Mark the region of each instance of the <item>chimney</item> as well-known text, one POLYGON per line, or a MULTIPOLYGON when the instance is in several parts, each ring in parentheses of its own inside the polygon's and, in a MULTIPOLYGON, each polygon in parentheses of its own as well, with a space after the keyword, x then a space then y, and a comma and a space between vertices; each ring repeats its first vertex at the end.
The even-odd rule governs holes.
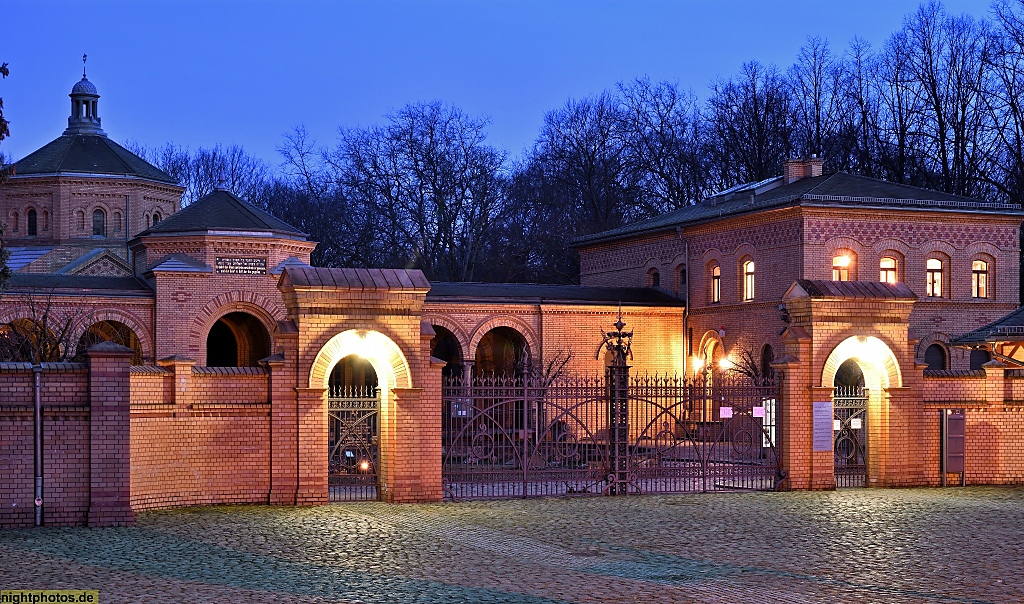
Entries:
POLYGON ((784 180, 783 184, 789 184, 805 178, 817 177, 822 175, 823 160, 813 154, 808 158, 793 158, 784 161, 784 180))

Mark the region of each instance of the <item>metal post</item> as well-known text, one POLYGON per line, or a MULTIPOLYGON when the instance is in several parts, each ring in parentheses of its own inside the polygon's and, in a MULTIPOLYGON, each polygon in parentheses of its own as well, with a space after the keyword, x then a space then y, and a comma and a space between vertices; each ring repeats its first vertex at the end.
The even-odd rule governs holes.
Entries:
POLYGON ((612 362, 606 370, 606 376, 608 392, 608 428, 610 461, 609 494, 628 494, 630 466, 629 445, 629 414, 628 409, 629 367, 627 363, 633 333, 624 331, 625 324, 622 320, 620 307, 619 317, 615 325, 616 331, 606 333, 604 343, 612 354, 612 362))
POLYGON ((43 423, 41 393, 41 375, 42 367, 38 364, 32 365, 33 375, 34 413, 34 436, 35 496, 34 501, 35 517, 35 526, 43 526, 43 473, 44 469, 43 458, 43 423))

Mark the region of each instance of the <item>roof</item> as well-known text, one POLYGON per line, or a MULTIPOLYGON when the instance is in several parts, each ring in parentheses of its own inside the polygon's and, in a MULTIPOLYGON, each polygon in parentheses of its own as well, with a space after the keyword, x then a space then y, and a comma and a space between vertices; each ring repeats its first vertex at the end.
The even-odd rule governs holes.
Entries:
POLYGON ((132 277, 107 277, 72 275, 32 274, 17 273, 11 276, 6 294, 16 294, 21 290, 35 291, 47 293, 75 295, 79 296, 92 294, 114 296, 153 296, 153 291, 145 281, 132 277))
POLYGON ((13 246, 8 248, 10 255, 7 262, 7 266, 13 271, 17 271, 21 269, 42 257, 54 249, 54 247, 13 246))
POLYGON ((218 189, 198 200, 139 234, 139 236, 152 235, 210 233, 212 232, 243 233, 268 233, 306 240, 307 235, 289 224, 258 208, 242 200, 230 192, 222 189, 218 189))
POLYGON ((796 290, 798 286, 811 299, 828 299, 832 298, 886 300, 906 300, 913 301, 918 299, 917 295, 903 283, 891 283, 867 281, 836 281, 797 279, 795 283, 785 297, 800 297, 796 290))
POLYGON ((204 263, 184 254, 178 253, 170 255, 148 270, 154 272, 176 272, 199 273, 212 273, 213 269, 204 263))
POLYGON ((431 289, 427 296, 427 301, 454 301, 463 301, 467 302, 481 300, 492 301, 509 301, 523 303, 614 304, 634 305, 684 306, 684 301, 655 288, 595 287, 572 285, 485 283, 460 283, 441 282, 431 284, 431 289))
POLYGON ((416 289, 425 290, 431 287, 422 271, 415 269, 343 268, 302 267, 286 267, 282 276, 282 282, 295 286, 304 287, 342 288, 367 290, 380 289, 416 289))
POLYGON ((978 344, 988 342, 1015 342, 1024 341, 1024 307, 1021 307, 999 319, 958 337, 951 339, 949 343, 955 345, 963 345, 978 344))
POLYGON ((591 244, 697 224, 725 217, 774 208, 793 206, 857 207, 952 211, 965 211, 1004 214, 1024 215, 1024 210, 1017 204, 990 203, 975 199, 912 186, 892 183, 878 179, 846 173, 837 173, 801 179, 789 184, 774 186, 768 181, 735 187, 692 206, 681 208, 655 217, 618 228, 578 238, 574 243, 579 246, 591 244))
POLYGON ((142 178, 167 184, 178 185, 176 180, 161 170, 126 149, 102 134, 65 134, 13 164, 13 177, 40 175, 73 174, 94 175, 105 175, 142 178))

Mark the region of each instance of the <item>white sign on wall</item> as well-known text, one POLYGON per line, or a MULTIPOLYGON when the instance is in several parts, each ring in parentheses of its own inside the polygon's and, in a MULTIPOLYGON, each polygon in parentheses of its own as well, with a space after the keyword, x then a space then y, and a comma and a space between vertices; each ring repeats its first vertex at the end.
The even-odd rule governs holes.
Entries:
POLYGON ((833 409, 831 400, 822 402, 813 402, 813 451, 833 451, 833 409))

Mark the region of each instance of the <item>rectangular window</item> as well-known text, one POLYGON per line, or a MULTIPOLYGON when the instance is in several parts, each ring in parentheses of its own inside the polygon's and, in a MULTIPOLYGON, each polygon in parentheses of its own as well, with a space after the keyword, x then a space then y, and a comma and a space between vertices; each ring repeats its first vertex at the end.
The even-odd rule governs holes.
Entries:
POLYGON ((933 259, 927 259, 926 268, 926 297, 942 297, 942 274, 943 264, 941 260, 933 259))

